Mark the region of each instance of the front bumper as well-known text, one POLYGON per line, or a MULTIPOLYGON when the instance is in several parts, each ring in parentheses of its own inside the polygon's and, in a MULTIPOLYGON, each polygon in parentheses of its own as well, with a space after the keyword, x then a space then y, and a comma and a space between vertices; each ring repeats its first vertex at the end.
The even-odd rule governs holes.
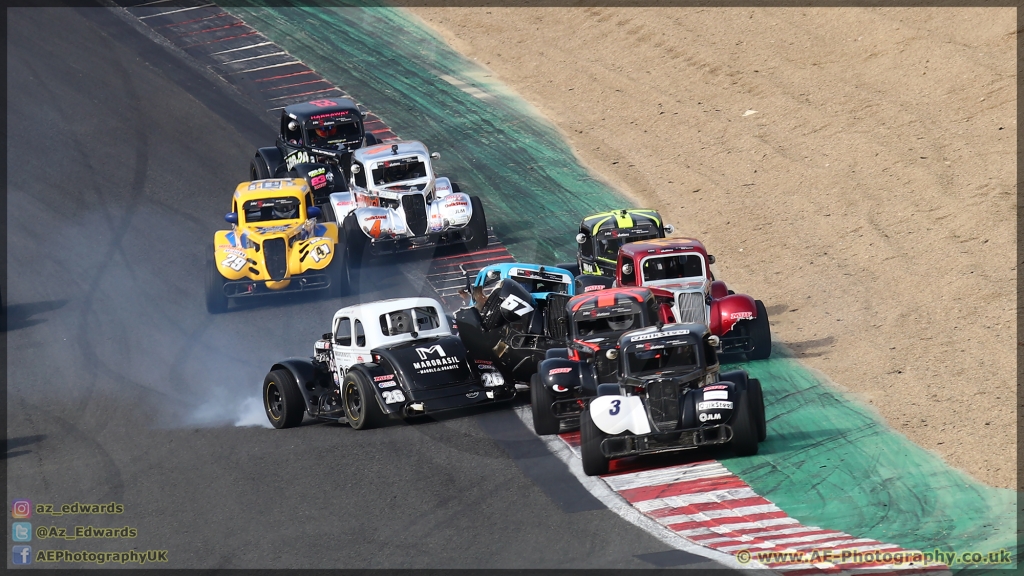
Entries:
POLYGON ((694 449, 702 446, 724 444, 728 443, 732 438, 733 434, 730 426, 725 423, 711 426, 667 432, 658 432, 642 435, 621 435, 605 438, 601 444, 601 451, 607 458, 619 458, 644 454, 666 453, 694 449))
POLYGON ((369 239, 369 252, 372 256, 391 255, 443 246, 463 244, 471 240, 472 233, 467 227, 452 229, 417 237, 409 237, 385 239, 369 239))
POLYGON ((330 276, 319 271, 291 277, 280 281, 250 280, 227 281, 223 285, 224 294, 230 298, 238 298, 290 292, 313 291, 326 289, 330 287, 332 281, 330 276), (271 288, 268 284, 282 284, 287 282, 286 286, 271 288))

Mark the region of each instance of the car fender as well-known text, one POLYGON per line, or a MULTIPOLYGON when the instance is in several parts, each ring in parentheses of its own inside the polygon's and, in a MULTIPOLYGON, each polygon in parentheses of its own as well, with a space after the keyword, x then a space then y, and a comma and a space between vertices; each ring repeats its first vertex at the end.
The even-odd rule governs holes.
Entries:
POLYGON ((602 395, 591 400, 588 407, 595 425, 606 434, 615 435, 628 431, 636 435, 651 434, 651 427, 643 401, 639 396, 609 395, 602 395))
POLYGON ((350 366, 349 371, 358 372, 365 376, 371 384, 374 391, 374 397, 381 410, 386 414, 401 414, 401 409, 408 402, 409 391, 400 375, 378 364, 372 363, 366 363, 350 366), (387 403, 383 397, 385 391, 392 391, 397 389, 401 391, 406 400, 395 403, 387 403))
POLYGON ((272 177, 277 177, 280 168, 284 162, 281 150, 273 146, 259 148, 256 153, 256 156, 264 161, 268 167, 272 177))
POLYGON ((569 350, 566 348, 553 348, 546 351, 545 355, 545 359, 556 359, 554 358, 569 359, 569 350))
POLYGON ((607 276, 594 275, 592 272, 588 274, 576 277, 574 283, 575 289, 575 293, 578 294, 611 288, 615 279, 607 276))
POLYGON ((271 371, 282 369, 290 371, 298 386, 299 391, 303 398, 306 412, 313 416, 320 397, 324 393, 329 391, 335 383, 327 380, 324 373, 316 369, 312 359, 294 357, 277 362, 271 367, 271 371))
POLYGON ((355 219, 364 235, 370 238, 400 237, 410 235, 404 217, 401 213, 390 208, 372 207, 357 207, 354 211, 355 219))
POLYGON ((263 259, 258 257, 246 241, 244 232, 240 238, 235 230, 222 230, 215 233, 214 241, 214 259, 218 272, 227 280, 235 281, 255 276, 249 269, 252 265, 248 262, 251 259, 261 263, 263 259))
POLYGON ((321 163, 299 163, 294 166, 293 169, 299 178, 304 179, 316 198, 334 191, 339 180, 329 165, 321 163))
POLYGON ((715 280, 711 282, 710 293, 711 297, 716 300, 725 298, 729 295, 727 286, 725 282, 720 280, 715 280))
POLYGON ((337 255, 336 241, 329 237, 316 237, 296 242, 289 252, 289 269, 296 271, 300 274, 309 270, 321 270, 326 268, 337 255))
POLYGON ((357 202, 354 193, 350 192, 335 192, 330 195, 330 202, 335 215, 335 220, 338 227, 343 226, 345 218, 357 208, 357 202))
POLYGON ((715 425, 729 422, 736 408, 735 403, 741 388, 735 382, 727 381, 719 381, 704 387, 687 391, 681 399, 682 424, 683 428, 694 428, 704 425, 715 425))
POLYGON ((429 228, 431 232, 439 232, 449 228, 460 228, 468 225, 472 217, 473 212, 471 198, 466 194, 453 192, 431 202, 428 210, 429 228))
POLYGON ((580 363, 566 358, 551 358, 542 360, 538 366, 538 374, 540 383, 556 395, 565 395, 571 393, 580 387, 580 363))
POLYGON ((709 327, 712 333, 718 336, 722 336, 728 332, 741 320, 747 320, 757 318, 756 305, 753 298, 744 294, 734 294, 713 301, 711 307, 711 323, 709 327))

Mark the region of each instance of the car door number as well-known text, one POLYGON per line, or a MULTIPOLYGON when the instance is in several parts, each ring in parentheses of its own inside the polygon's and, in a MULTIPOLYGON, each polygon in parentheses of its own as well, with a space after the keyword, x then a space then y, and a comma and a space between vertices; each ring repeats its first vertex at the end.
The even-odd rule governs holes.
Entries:
POLYGON ((225 260, 220 264, 224 267, 230 268, 235 271, 240 271, 246 263, 246 259, 245 257, 233 254, 229 254, 225 260))
POLYGON ((381 393, 384 400, 386 404, 391 404, 400 402, 404 402, 406 399, 402 391, 397 389, 395 390, 385 391, 381 393))

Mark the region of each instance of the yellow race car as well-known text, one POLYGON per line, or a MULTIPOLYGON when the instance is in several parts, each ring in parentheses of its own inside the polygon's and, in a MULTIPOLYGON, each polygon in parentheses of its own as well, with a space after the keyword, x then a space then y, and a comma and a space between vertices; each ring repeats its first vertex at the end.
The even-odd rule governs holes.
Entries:
POLYGON ((233 194, 232 211, 224 216, 232 229, 215 232, 212 254, 207 266, 206 295, 207 310, 211 313, 227 312, 230 300, 282 292, 328 290, 332 297, 342 296, 348 289, 348 268, 339 253, 337 224, 317 222, 321 209, 312 205, 312 194, 304 179, 285 179, 260 180, 240 183, 233 194))

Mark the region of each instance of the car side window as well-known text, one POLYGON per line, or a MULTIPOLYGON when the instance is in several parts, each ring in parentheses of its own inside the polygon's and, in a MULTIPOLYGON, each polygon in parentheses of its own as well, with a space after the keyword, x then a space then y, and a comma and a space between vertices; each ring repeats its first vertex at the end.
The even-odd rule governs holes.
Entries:
POLYGON ((580 245, 580 253, 582 257, 587 258, 592 258, 594 253, 593 250, 594 239, 591 237, 585 242, 580 245))
POLYGON ((342 346, 351 346, 351 324, 350 319, 346 317, 347 318, 339 318, 337 325, 335 327, 335 343, 342 346))
POLYGON ((365 168, 362 167, 361 164, 357 163, 358 166, 360 166, 360 170, 358 172, 354 172, 355 185, 361 188, 366 188, 366 181, 365 168))
POLYGON ((366 340, 365 335, 361 321, 357 319, 354 323, 356 340, 356 347, 364 347, 366 344, 366 340))

